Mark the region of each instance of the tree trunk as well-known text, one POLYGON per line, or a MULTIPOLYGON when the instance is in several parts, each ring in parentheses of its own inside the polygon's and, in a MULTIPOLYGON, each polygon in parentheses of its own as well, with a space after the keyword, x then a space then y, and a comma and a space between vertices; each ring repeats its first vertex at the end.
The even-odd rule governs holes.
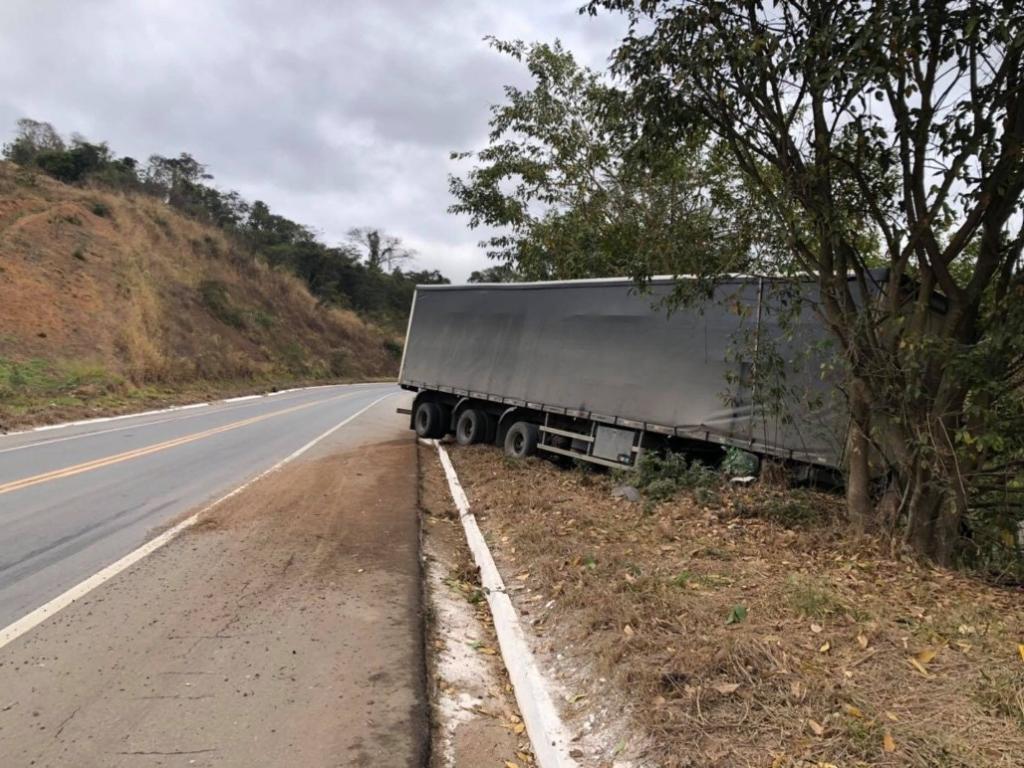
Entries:
POLYGON ((870 490, 870 444, 868 438, 870 427, 870 411, 863 383, 855 378, 850 389, 851 422, 847 442, 847 481, 846 492, 848 513, 852 522, 859 532, 865 532, 872 524, 872 515, 873 511, 870 490))
POLYGON ((931 469, 918 465, 913 478, 913 490, 907 506, 907 524, 904 541, 912 548, 940 565, 949 566, 954 564, 960 543, 960 522, 962 518, 962 511, 959 507, 956 494, 945 484, 936 480, 931 469))

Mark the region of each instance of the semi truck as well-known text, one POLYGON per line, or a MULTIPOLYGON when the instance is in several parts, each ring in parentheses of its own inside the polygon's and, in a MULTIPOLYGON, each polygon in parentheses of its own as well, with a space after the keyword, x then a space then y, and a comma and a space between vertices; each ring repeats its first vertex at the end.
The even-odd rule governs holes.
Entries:
POLYGON ((667 449, 721 455, 728 447, 802 466, 835 470, 841 467, 849 422, 843 398, 834 381, 833 353, 827 332, 814 309, 818 293, 814 282, 756 277, 734 277, 718 282, 698 298, 680 302, 678 278, 654 278, 641 290, 629 279, 600 279, 523 283, 418 286, 414 297, 399 376, 399 386, 415 393, 409 424, 421 438, 440 438, 452 433, 460 444, 494 442, 515 458, 544 453, 616 468, 635 467, 645 451, 667 449))

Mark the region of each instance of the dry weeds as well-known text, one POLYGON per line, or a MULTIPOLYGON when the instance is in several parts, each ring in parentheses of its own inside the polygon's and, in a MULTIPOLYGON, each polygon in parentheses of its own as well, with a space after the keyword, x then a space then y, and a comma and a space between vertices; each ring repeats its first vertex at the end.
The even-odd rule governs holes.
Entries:
POLYGON ((453 449, 453 459, 506 577, 528 587, 515 593, 518 606, 546 647, 588 670, 591 701, 607 695, 595 681, 606 677, 633 715, 639 737, 649 736, 648 764, 663 766, 901 766, 927 768, 1019 766, 1024 760, 1024 616, 1021 593, 988 586, 960 573, 931 569, 910 559, 893 559, 872 539, 852 540, 838 519, 839 500, 827 495, 777 489, 729 490, 698 503, 691 494, 648 507, 609 497, 612 483, 606 476, 558 469, 545 462, 511 463, 493 448, 453 449))
MULTIPOLYGON (((0 161, 0 365, 44 364, 55 369, 84 362, 106 371, 106 379, 126 393, 151 386, 172 392, 199 384, 230 392, 246 382, 258 388, 304 382, 363 379, 394 375, 398 362, 384 333, 347 311, 320 306, 296 277, 271 268, 240 249, 220 231, 179 215, 156 199, 67 186, 0 161), (220 285, 224 302, 220 314, 203 301, 202 285, 220 285)), ((23 383, 12 387, 0 377, 0 428, 37 421, 42 411, 86 414, 98 398, 50 377, 52 386, 33 390, 23 383)))

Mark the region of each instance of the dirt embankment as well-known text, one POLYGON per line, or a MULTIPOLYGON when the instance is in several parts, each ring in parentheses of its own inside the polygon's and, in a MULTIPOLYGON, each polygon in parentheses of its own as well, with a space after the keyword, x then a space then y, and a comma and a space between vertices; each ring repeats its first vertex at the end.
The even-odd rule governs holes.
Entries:
POLYGON ((229 393, 287 383, 389 377, 397 370, 399 348, 395 340, 350 312, 319 305, 296 277, 267 267, 227 238, 222 231, 181 216, 155 198, 71 187, 0 161, 0 428, 46 419, 129 409, 149 404, 194 398, 198 393, 229 393))
POLYGON ((873 539, 852 540, 837 515, 838 501, 826 495, 780 489, 701 488, 664 502, 643 504, 612 498, 613 481, 606 475, 560 470, 545 461, 508 462, 496 448, 453 448, 452 455, 461 479, 524 621, 531 625, 539 653, 571 696, 565 714, 581 731, 601 721, 625 731, 598 765, 798 768, 806 766, 872 766, 1004 768, 1020 765, 1024 738, 1024 594, 991 586, 959 573, 929 568, 909 559, 891 556, 873 539))

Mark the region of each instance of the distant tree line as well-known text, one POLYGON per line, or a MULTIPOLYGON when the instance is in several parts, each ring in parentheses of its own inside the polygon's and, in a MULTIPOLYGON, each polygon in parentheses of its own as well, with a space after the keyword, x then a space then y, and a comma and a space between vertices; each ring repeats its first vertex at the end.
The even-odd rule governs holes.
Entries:
POLYGON ((313 294, 323 302, 352 309, 396 330, 404 326, 416 284, 450 282, 436 270, 413 271, 407 267, 415 255, 400 239, 371 226, 351 229, 344 244, 329 246, 320 241, 313 229, 272 211, 264 201, 249 201, 236 191, 222 191, 211 184, 213 178, 204 165, 187 152, 174 157, 151 155, 145 165, 132 157, 117 157, 106 142, 94 143, 76 134, 66 141, 51 124, 30 119, 20 119, 14 139, 2 147, 3 158, 22 167, 36 169, 67 184, 92 184, 123 192, 153 195, 183 214, 222 229, 270 265, 288 269, 304 280, 313 294))

